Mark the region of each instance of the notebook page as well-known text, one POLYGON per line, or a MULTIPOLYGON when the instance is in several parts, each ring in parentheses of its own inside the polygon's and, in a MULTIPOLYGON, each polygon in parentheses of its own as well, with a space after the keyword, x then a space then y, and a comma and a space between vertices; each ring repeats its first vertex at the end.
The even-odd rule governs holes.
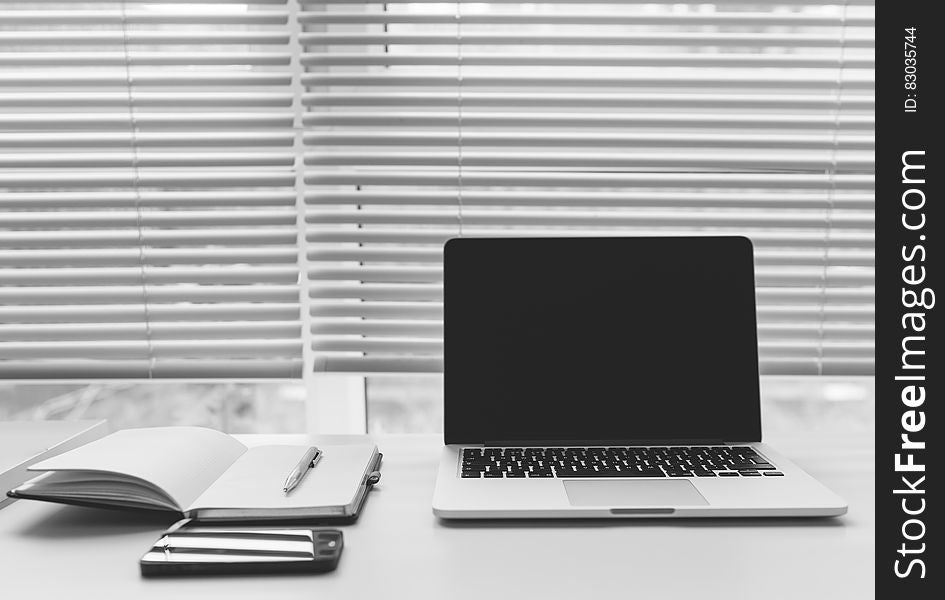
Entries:
POLYGON ((369 463, 377 448, 370 444, 350 444, 352 445, 320 446, 323 456, 297 487, 288 494, 283 493, 284 480, 303 455, 308 446, 292 445, 254 446, 243 455, 202 495, 188 509, 281 509, 344 506, 352 502, 362 482, 369 463))
MULTIPOLYGON (((100 471, 137 477, 153 484, 163 490, 181 507, 187 506, 202 493, 246 451, 246 447, 230 436, 214 430, 196 427, 157 427, 122 430, 63 454, 37 463, 29 469, 36 471, 62 470, 77 471, 100 471)), ((103 482, 103 491, 107 492, 107 482, 103 482)))
POLYGON ((94 471, 49 471, 17 488, 17 492, 28 497, 66 501, 95 503, 105 506, 128 507, 152 509, 179 510, 174 501, 168 498, 162 490, 137 478, 94 471))

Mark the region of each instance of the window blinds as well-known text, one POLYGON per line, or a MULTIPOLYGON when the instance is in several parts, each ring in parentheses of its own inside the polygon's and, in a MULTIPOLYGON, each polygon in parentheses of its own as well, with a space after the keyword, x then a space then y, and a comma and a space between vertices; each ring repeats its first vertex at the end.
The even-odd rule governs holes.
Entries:
POLYGON ((307 345, 311 341, 316 371, 435 372, 442 366, 441 243, 456 235, 599 235, 746 234, 756 243, 760 332, 764 373, 872 373, 873 305, 873 0, 746 2, 458 2, 335 0, 52 2, 0 3, 0 377, 31 378, 298 376, 312 371, 307 345))
POLYGON ((0 378, 33 378, 299 376, 302 371, 302 343, 298 283, 292 48, 286 1, 189 3, 181 0, 108 2, 33 2, 0 2, 0 378))
POLYGON ((442 366, 441 243, 455 235, 600 235, 745 234, 755 242, 762 371, 769 374, 849 374, 873 372, 873 2, 850 0, 829 4, 799 0, 702 2, 455 2, 340 0, 301 0, 306 205, 307 273, 315 369, 329 371, 386 372, 438 371, 442 366))

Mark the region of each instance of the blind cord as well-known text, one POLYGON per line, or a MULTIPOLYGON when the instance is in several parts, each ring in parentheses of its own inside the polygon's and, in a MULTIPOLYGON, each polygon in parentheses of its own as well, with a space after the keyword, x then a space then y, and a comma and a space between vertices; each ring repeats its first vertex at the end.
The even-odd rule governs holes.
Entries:
POLYGON ((148 359, 147 374, 148 379, 153 378, 155 359, 153 344, 153 336, 149 306, 149 299, 145 259, 142 212, 142 201, 140 189, 140 177, 137 132, 138 128, 136 119, 135 100, 133 90, 134 80, 131 69, 126 1, 121 1, 120 8, 123 57, 126 79, 126 86, 130 133, 130 146, 132 161, 132 185, 137 233, 138 251, 139 283, 142 289, 145 332, 148 359))
POLYGON ((458 233, 459 237, 463 237, 463 229, 464 225, 463 218, 463 142, 463 61, 462 18, 462 0, 457 0, 455 17, 456 25, 457 65, 457 203, 458 233))
POLYGON ((841 26, 835 99, 833 113, 832 149, 829 167, 827 173, 828 179, 827 202, 825 220, 821 299, 819 314, 817 356, 817 367, 818 375, 824 375, 824 352, 827 296, 829 280, 829 263, 835 206, 835 196, 837 189, 836 178, 838 167, 840 116, 842 111, 844 74, 846 65, 847 35, 847 22, 849 0, 845 0, 841 10, 841 26))

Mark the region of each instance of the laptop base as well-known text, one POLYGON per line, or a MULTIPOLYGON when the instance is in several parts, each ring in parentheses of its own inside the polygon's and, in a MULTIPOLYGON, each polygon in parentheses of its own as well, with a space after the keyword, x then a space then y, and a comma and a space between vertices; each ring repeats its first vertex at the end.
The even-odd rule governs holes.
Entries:
POLYGON ((848 510, 842 499, 766 444, 738 444, 751 446, 778 466, 784 477, 697 478, 687 479, 542 478, 538 479, 465 479, 460 476, 462 446, 445 446, 442 452, 433 503, 434 515, 447 519, 627 518, 816 517, 840 516, 848 510))

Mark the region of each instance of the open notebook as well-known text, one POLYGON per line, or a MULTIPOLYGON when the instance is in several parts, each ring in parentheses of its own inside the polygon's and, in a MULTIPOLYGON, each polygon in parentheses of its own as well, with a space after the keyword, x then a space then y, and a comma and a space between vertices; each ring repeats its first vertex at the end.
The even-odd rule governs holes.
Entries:
POLYGON ((29 470, 45 472, 10 492, 10 496, 81 505, 171 511, 202 521, 233 520, 298 519, 328 517, 355 517, 369 486, 368 478, 379 466, 380 456, 375 445, 365 444, 319 446, 323 454, 317 465, 290 494, 283 493, 284 480, 308 447, 299 445, 272 445, 247 447, 230 436, 214 430, 196 427, 160 427, 122 430, 63 454, 35 464, 29 470))

